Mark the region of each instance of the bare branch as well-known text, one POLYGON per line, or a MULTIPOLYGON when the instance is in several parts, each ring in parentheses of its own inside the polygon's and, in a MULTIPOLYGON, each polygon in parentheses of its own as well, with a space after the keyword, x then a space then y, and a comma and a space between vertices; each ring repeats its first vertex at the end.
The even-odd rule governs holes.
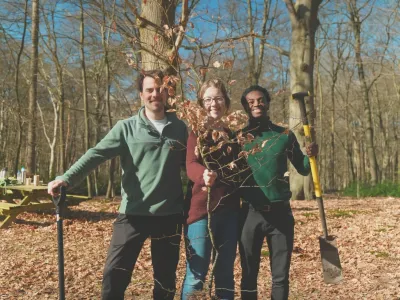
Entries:
POLYGON ((180 26, 182 26, 179 31, 176 38, 175 43, 175 49, 179 49, 180 46, 183 40, 188 21, 189 10, 188 5, 188 0, 183 0, 182 3, 182 11, 181 15, 180 26))
POLYGON ((294 24, 298 22, 297 13, 296 15, 296 10, 292 1, 293 0, 282 0, 285 2, 287 9, 288 10, 290 19, 292 24, 294 24))

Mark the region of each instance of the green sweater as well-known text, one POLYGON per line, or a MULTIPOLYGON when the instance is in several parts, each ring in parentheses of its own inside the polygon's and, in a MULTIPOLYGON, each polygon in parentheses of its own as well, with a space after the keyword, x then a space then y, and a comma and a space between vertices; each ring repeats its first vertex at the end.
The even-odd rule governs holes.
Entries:
MULTIPOLYGON (((252 142, 244 146, 244 150, 248 151, 254 148, 257 143, 261 149, 261 152, 257 152, 248 156, 248 163, 252 171, 256 187, 245 187, 243 195, 245 201, 249 202, 255 205, 263 205, 271 202, 288 201, 291 197, 291 193, 289 183, 289 177, 284 175, 287 171, 287 160, 289 160, 300 174, 305 176, 309 174, 310 170, 309 157, 303 154, 294 133, 283 127, 278 126, 268 121, 265 125, 249 126, 242 131, 245 133, 250 132, 255 138, 252 142)), ((253 184, 248 183, 249 186, 253 184)), ((250 180, 254 184, 252 180, 250 180)))
POLYGON ((140 108, 138 114, 128 119, 117 122, 111 130, 95 147, 90 149, 63 175, 56 178, 66 181, 69 186, 74 186, 84 179, 92 170, 105 161, 114 157, 120 156, 122 172, 121 187, 122 201, 118 212, 131 215, 151 216, 155 215, 159 216, 176 214, 183 212, 183 195, 180 171, 185 162, 187 135, 188 137, 187 126, 172 113, 166 113, 167 123, 161 134, 157 131, 144 114, 144 108, 140 108))

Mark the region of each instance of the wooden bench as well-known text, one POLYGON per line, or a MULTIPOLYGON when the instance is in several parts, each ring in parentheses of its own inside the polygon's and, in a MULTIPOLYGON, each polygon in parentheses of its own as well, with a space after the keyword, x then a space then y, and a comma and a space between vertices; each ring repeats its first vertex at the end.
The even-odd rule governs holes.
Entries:
MULTIPOLYGON (((0 229, 7 228, 16 218, 19 214, 25 212, 38 211, 47 209, 51 209, 55 207, 51 199, 50 195, 47 194, 47 186, 19 185, 9 185, 11 186, 0 187, 0 200, 4 200, 8 202, 0 202, 0 215, 5 216, 5 219, 0 224, 0 229), (21 199, 21 201, 16 203, 13 199, 21 199), (44 200, 44 202, 40 202, 40 200, 44 200)), ((86 196, 74 195, 67 195, 67 205, 73 205, 82 200, 86 200, 91 199, 86 196)))

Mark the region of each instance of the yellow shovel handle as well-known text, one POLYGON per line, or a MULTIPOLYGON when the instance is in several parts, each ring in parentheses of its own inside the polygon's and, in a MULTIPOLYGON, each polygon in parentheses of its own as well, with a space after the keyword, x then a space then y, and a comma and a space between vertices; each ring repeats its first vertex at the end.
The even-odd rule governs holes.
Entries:
MULTIPOLYGON (((313 157, 309 157, 311 169, 312 176, 314 187, 315 196, 317 197, 321 197, 321 189, 320 185, 318 169, 316 160, 315 156, 311 156, 313 157)), ((311 134, 309 125, 303 125, 305 135, 311 142, 311 134)))

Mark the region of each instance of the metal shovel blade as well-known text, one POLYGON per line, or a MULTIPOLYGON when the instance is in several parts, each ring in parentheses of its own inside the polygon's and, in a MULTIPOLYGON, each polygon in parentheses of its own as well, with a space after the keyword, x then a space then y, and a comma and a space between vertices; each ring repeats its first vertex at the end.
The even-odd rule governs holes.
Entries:
POLYGON ((340 262, 340 260, 335 238, 334 236, 329 236, 326 238, 320 235, 319 239, 322 264, 323 272, 324 282, 330 284, 336 284, 340 282, 343 278, 342 273, 342 268, 340 262))

